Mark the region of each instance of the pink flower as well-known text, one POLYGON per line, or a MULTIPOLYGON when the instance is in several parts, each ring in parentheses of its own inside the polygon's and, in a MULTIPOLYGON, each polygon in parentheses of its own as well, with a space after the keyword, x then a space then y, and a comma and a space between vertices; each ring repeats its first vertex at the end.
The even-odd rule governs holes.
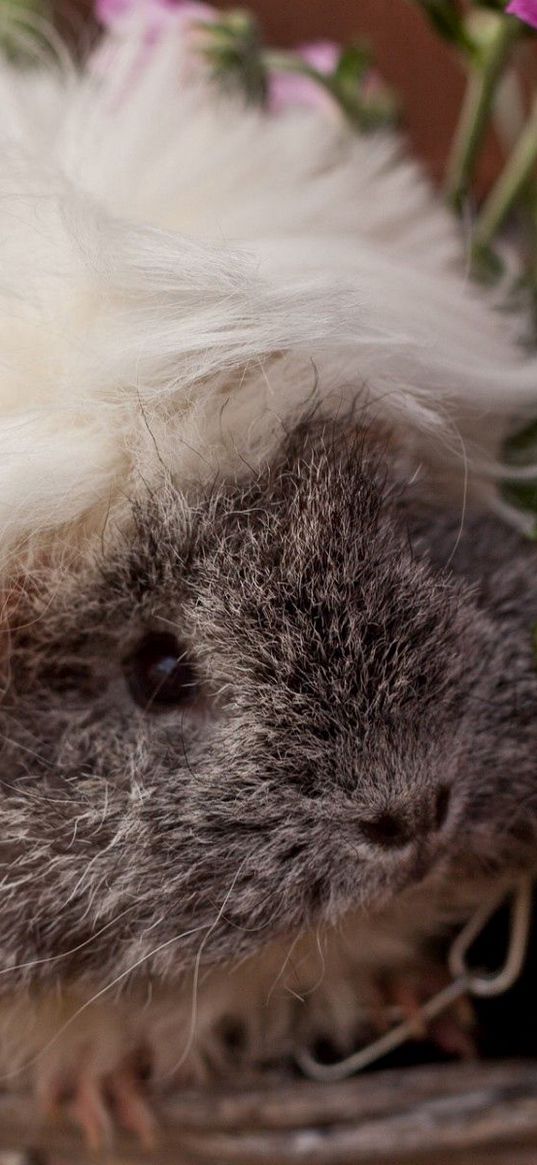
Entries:
POLYGON ((209 22, 214 20, 216 15, 214 8, 207 4, 193 0, 96 0, 96 15, 100 22, 108 29, 113 31, 119 28, 132 16, 138 16, 143 19, 150 34, 157 34, 171 25, 180 26, 200 21, 209 22))
MULTIPOLYGON (((332 98, 325 88, 312 78, 299 72, 283 71, 271 72, 269 83, 268 105, 272 112, 278 112, 291 106, 325 107, 332 104, 332 98)), ((317 41, 297 47, 296 54, 308 65, 321 74, 328 76, 334 72, 341 54, 340 46, 330 41, 317 41)))
MULTIPOLYGON (((97 18, 105 27, 111 38, 121 40, 128 32, 131 21, 135 19, 142 34, 142 46, 139 61, 133 69, 133 80, 147 64, 153 50, 166 32, 179 33, 190 49, 195 49, 199 25, 212 23, 218 16, 216 10, 209 5, 195 0, 96 0, 95 9, 97 18)), ((102 42, 93 55, 93 67, 96 74, 106 75, 113 66, 113 50, 108 43, 102 42)))
POLYGON ((297 47, 296 52, 305 62, 321 73, 327 75, 333 73, 337 66, 341 53, 341 48, 334 42, 324 40, 305 44, 297 47))
POLYGON ((507 5, 506 12, 516 16, 530 25, 537 28, 537 0, 513 0, 507 5))
POLYGON ((97 47, 92 56, 92 69, 97 76, 106 76, 114 66, 114 43, 129 35, 132 20, 137 21, 137 29, 141 34, 141 43, 139 57, 132 67, 132 76, 127 88, 134 84, 148 63, 155 47, 167 32, 179 33, 182 41, 187 45, 190 57, 195 57, 195 49, 200 25, 210 23, 217 19, 218 13, 210 5, 194 0, 95 0, 95 10, 97 18, 106 29, 108 35, 97 47))

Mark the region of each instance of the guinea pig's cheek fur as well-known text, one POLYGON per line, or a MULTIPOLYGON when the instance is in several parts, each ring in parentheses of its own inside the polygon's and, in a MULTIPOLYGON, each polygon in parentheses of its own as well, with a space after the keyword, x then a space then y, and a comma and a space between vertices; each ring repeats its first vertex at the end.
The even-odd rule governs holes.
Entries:
MULTIPOLYGON (((460 775, 465 759, 481 766, 473 724, 477 706, 496 716, 497 697, 486 689, 483 705, 466 699, 486 636, 474 600, 446 575, 417 565, 392 511, 384 503, 385 477, 365 444, 310 433, 296 436, 278 463, 246 486, 218 485, 191 510, 170 488, 139 506, 120 536, 93 546, 85 561, 41 568, 10 605, 7 687, 0 713, 4 747, 0 761, 5 877, 0 926, 0 958, 18 964, 41 958, 40 974, 52 974, 60 952, 65 974, 122 975, 134 964, 172 978, 193 964, 202 936, 206 961, 237 958, 281 934, 336 921, 350 908, 382 909, 435 877, 452 821, 466 820, 460 775), (154 714, 131 699, 121 662, 153 628, 172 629, 194 669, 201 703, 154 714), (412 837, 394 847, 384 835, 364 843, 363 824, 409 813, 407 827, 434 805, 447 780, 452 793, 432 850, 412 837)), ((480 849, 480 821, 467 819, 467 847, 480 849)))

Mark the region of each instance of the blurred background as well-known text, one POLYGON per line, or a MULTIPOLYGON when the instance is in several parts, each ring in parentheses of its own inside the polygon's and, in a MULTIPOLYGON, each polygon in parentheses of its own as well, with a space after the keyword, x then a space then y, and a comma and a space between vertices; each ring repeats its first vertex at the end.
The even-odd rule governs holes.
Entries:
MULTIPOLYGON (((379 71, 400 97, 404 126, 415 151, 425 162, 434 179, 441 182, 447 154, 461 102, 464 85, 464 75, 454 52, 433 34, 421 11, 409 0, 243 0, 245 6, 257 14, 264 28, 267 42, 280 47, 293 46, 304 41, 331 39, 345 43, 358 40, 371 46, 379 71)), ((92 4, 87 0, 61 0, 55 6, 59 24, 71 39, 84 38, 84 29, 91 22, 92 4)), ((499 169, 501 151, 492 133, 477 170, 477 192, 483 194, 499 169)), ((212 0, 218 8, 240 6, 241 0, 212 0)))
MULTIPOLYGON (((441 181, 446 157, 463 94, 464 76, 455 55, 431 30, 419 9, 407 0, 285 0, 251 0, 248 6, 258 13, 268 39, 279 45, 294 45, 302 40, 331 39, 343 42, 362 41, 370 45, 379 71, 400 97, 404 122, 416 151, 425 159, 435 178, 441 181)), ((491 139, 480 175, 480 184, 488 184, 498 164, 499 156, 496 144, 491 139)))
MULTIPOLYGON (((317 40, 331 40, 345 46, 357 42, 371 50, 372 58, 384 80, 398 98, 402 124, 411 148, 424 163, 434 181, 440 185, 445 176, 447 158, 460 111, 466 80, 464 69, 455 49, 434 33, 419 4, 412 0, 206 0, 215 7, 223 9, 243 7, 257 15, 263 30, 265 43, 272 47, 286 48, 317 40)), ((98 28, 93 15, 95 0, 49 0, 59 28, 71 44, 87 47, 98 28)), ((479 157, 472 185, 473 197, 480 201, 497 178, 506 155, 495 129, 490 129, 479 157)), ((537 38, 519 45, 517 56, 518 79, 515 83, 520 104, 519 119, 523 116, 537 77, 537 38)), ((473 9, 470 0, 459 0, 460 8, 473 9)))

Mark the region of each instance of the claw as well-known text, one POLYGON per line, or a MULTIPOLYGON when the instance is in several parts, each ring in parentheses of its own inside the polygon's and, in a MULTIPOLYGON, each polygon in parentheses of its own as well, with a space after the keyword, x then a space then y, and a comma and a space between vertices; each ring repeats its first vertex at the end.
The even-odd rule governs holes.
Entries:
POLYGON ((103 1073, 97 1071, 87 1064, 79 1069, 78 1074, 74 1080, 69 1072, 56 1069, 51 1075, 44 1076, 37 1084, 37 1094, 39 1109, 47 1120, 56 1120, 64 1114, 74 1123, 82 1134, 89 1149, 95 1153, 110 1147, 113 1141, 114 1129, 117 1126, 134 1135, 146 1151, 156 1149, 156 1124, 144 1093, 143 1077, 130 1063, 123 1062, 117 1069, 103 1073))
POLYGON ((110 1075, 107 1079, 107 1090, 113 1103, 114 1111, 120 1126, 136 1136, 145 1150, 153 1150, 156 1146, 156 1124, 152 1113, 144 1095, 143 1085, 140 1078, 132 1068, 125 1067, 110 1075))
POLYGON ((73 1099, 68 1107, 69 1114, 85 1137, 86 1143, 91 1150, 97 1152, 110 1145, 113 1138, 113 1126, 106 1105, 101 1081, 88 1073, 82 1075, 77 1084, 73 1099))
POLYGON ((427 1026, 421 1010, 423 999, 417 986, 408 980, 401 978, 393 981, 391 987, 391 1001, 399 1010, 403 1019, 411 1023, 413 1036, 419 1040, 427 1040, 427 1026))
POLYGON ((472 1034, 461 1026, 456 1015, 448 1012, 445 1016, 439 1017, 431 1026, 429 1033, 437 1047, 448 1054, 464 1061, 472 1061, 478 1058, 477 1046, 472 1034))
POLYGON ((414 1038, 421 1041, 432 1040, 440 1050, 464 1060, 476 1059, 477 1049, 472 1033, 475 1022, 474 1012, 469 998, 464 996, 458 999, 441 1015, 431 1023, 427 1024, 422 1015, 422 1004, 449 983, 449 978, 443 970, 435 967, 426 967, 419 975, 411 976, 402 974, 388 980, 384 985, 386 1008, 390 1005, 396 1007, 401 1018, 410 1022, 412 1026, 414 1038))

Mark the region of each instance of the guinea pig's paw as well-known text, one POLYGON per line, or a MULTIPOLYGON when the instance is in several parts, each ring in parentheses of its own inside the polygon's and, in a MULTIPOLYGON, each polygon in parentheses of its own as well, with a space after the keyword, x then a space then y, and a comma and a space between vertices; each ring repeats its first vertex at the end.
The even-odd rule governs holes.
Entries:
POLYGON ((108 1075, 105 1081, 106 1092, 112 1105, 116 1120, 120 1127, 134 1134, 145 1149, 155 1148, 156 1138, 156 1122, 147 1091, 145 1073, 142 1058, 137 1062, 136 1057, 131 1057, 130 1062, 125 1063, 108 1075))
POLYGON ((112 1141, 113 1125, 105 1093, 103 1079, 93 1073, 89 1067, 81 1065, 75 1079, 71 1072, 65 1075, 61 1073, 49 1075, 45 1072, 41 1073, 38 1085, 38 1099, 40 1112, 46 1120, 55 1120, 66 1117, 77 1126, 83 1134, 88 1146, 96 1151, 109 1145, 112 1141))
POLYGON ((77 1126, 83 1135, 89 1148, 95 1151, 103 1150, 113 1143, 115 1129, 121 1129, 133 1134, 145 1149, 154 1149, 156 1140, 156 1124, 146 1092, 145 1075, 142 1058, 131 1056, 107 1071, 90 1055, 82 1054, 76 1067, 72 1062, 67 1066, 55 1065, 51 1071, 44 1065, 38 1077, 37 1086, 39 1108, 45 1117, 52 1119, 64 1115, 77 1126))
POLYGON ((432 1021, 427 1022, 422 1011, 423 1004, 447 986, 451 981, 447 970, 435 964, 426 964, 420 968, 402 970, 387 977, 383 982, 386 1015, 391 1022, 405 1020, 411 1022, 415 1039, 433 1042, 442 1052, 463 1060, 474 1060, 477 1056, 477 1049, 473 1033, 475 1025, 475 1016, 469 997, 464 995, 452 1002, 449 1007, 432 1021))

